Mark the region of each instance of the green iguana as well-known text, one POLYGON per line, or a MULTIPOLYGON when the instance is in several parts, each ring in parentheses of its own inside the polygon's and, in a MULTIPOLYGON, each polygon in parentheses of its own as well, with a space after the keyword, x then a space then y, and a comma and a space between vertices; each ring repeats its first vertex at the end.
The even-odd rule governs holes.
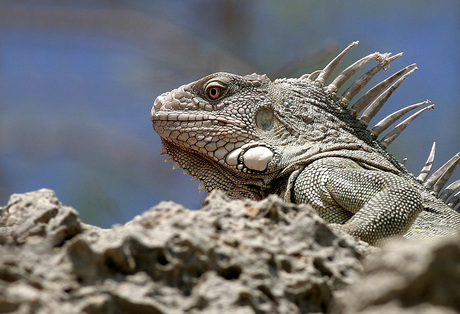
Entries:
POLYGON ((441 191, 460 161, 460 152, 429 177, 434 157, 435 144, 419 177, 414 177, 403 165, 387 152, 386 147, 421 113, 433 107, 428 100, 408 106, 389 115, 370 129, 366 127, 392 93, 416 69, 415 64, 405 67, 373 87, 351 105, 352 100, 369 82, 375 74, 388 67, 390 63, 403 54, 373 53, 357 61, 338 74, 330 83, 326 82, 348 51, 359 42, 353 42, 323 69, 297 78, 271 80, 265 75, 254 74, 243 76, 226 73, 216 73, 161 95, 156 99, 151 112, 154 130, 160 135, 165 153, 186 173, 201 181, 200 188, 210 191, 218 188, 234 198, 261 199, 270 194, 277 194, 289 202, 310 204, 333 228, 344 231, 370 243, 377 243, 388 237, 402 235, 408 238, 431 238, 455 233, 460 227, 460 214, 454 209, 460 202, 460 179, 441 191), (379 62, 354 81, 338 96, 338 90, 372 59, 379 62), (408 112, 417 108, 421 109, 399 124, 381 139, 377 137, 408 112))

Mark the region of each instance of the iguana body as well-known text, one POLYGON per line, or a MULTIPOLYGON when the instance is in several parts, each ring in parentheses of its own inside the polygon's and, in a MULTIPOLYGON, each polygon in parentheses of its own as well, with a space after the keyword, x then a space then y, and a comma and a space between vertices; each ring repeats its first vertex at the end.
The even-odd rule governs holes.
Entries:
POLYGON ((371 130, 366 129, 368 124, 392 93, 416 68, 412 65, 404 68, 372 88, 353 104, 349 106, 351 100, 369 81, 376 73, 385 68, 400 55, 374 53, 359 60, 344 70, 327 86, 325 82, 355 42, 341 53, 322 70, 294 79, 280 79, 272 81, 264 75, 241 76, 225 73, 216 73, 160 96, 155 101, 151 114, 154 128, 161 137, 165 151, 185 172, 200 180, 202 188, 224 190, 230 197, 260 199, 270 194, 277 194, 290 202, 311 204, 325 220, 333 224, 334 228, 343 230, 372 244, 390 236, 402 235, 406 237, 427 238, 452 234, 460 228, 460 214, 452 209, 459 203, 459 193, 452 196, 460 186, 460 180, 448 186, 439 199, 438 194, 460 161, 460 152, 427 180, 433 158, 434 148, 420 176, 416 178, 385 149, 415 117, 431 107, 428 101, 406 107, 382 120, 371 130), (337 91, 352 76, 372 59, 380 62, 355 81, 338 97, 337 91), (390 132, 381 141, 376 137, 407 112, 425 106, 390 132), (443 202, 450 197, 450 207, 443 202))

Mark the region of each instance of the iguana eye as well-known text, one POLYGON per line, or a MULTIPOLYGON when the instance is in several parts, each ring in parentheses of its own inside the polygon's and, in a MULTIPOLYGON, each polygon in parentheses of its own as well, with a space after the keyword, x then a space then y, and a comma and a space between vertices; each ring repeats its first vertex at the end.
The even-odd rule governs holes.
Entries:
POLYGON ((274 121, 274 116, 273 111, 267 108, 263 108, 256 114, 255 118, 256 126, 265 131, 269 130, 273 127, 274 121))
POLYGON ((216 100, 222 96, 224 92, 224 86, 220 84, 217 82, 212 82, 206 86, 205 92, 208 98, 212 100, 216 100))

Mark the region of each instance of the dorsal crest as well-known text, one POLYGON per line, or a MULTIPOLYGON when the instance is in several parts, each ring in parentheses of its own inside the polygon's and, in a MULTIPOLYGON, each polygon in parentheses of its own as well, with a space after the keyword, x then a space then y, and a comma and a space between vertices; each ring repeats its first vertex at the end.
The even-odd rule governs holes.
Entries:
MULTIPOLYGON (((403 82, 407 77, 417 70, 416 64, 411 64, 401 69, 371 88, 355 101, 354 98, 370 81, 378 72, 388 68, 390 63, 400 57, 403 53, 394 54, 375 52, 360 59, 340 72, 330 83, 326 83, 348 52, 360 42, 354 41, 322 69, 309 74, 303 75, 300 79, 322 86, 332 94, 337 96, 341 101, 343 107, 348 109, 362 123, 367 126, 383 106, 391 95, 403 82), (376 65, 351 83, 339 97, 337 91, 344 85, 361 69, 372 60, 379 61, 376 65)), ((455 155, 429 177, 434 159, 436 145, 434 143, 425 165, 417 178, 425 187, 432 190, 435 195, 445 202, 449 207, 454 208, 460 203, 460 179, 454 182, 441 191, 460 163, 460 152, 455 155)), ((433 109, 434 106, 429 99, 415 104, 407 106, 388 115, 369 129, 376 138, 406 114, 416 109, 420 109, 398 124, 384 136, 379 141, 382 146, 387 147, 404 131, 407 126, 425 111, 433 109)))
MULTIPOLYGON (((336 95, 339 89, 344 85, 361 69, 372 60, 378 61, 378 64, 363 74, 349 85, 338 97, 345 108, 346 108, 365 125, 367 126, 383 106, 391 95, 403 82, 407 77, 417 70, 416 64, 412 64, 405 67, 390 76, 374 86, 358 99, 354 100, 355 96, 364 89, 373 77, 380 71, 388 68, 391 62, 403 55, 403 53, 394 54, 375 52, 364 57, 355 62, 342 71, 329 83, 326 83, 341 62, 346 54, 355 46, 360 42, 356 41, 348 46, 321 70, 316 71, 310 74, 303 75, 300 79, 309 81, 323 86, 333 94, 336 95)), ((370 130, 376 137, 380 135, 398 120, 409 112, 418 108, 423 107, 403 121, 381 139, 380 143, 385 147, 392 143, 404 130, 413 120, 425 111, 433 108, 435 106, 428 100, 403 108, 389 115, 377 123, 370 130)))

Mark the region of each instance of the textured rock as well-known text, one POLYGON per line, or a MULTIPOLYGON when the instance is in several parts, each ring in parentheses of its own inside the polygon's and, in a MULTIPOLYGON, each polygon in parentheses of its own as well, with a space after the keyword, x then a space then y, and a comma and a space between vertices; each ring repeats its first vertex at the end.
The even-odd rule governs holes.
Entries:
POLYGON ((458 234, 452 237, 429 242, 412 241, 392 241, 380 251, 373 255, 368 257, 364 262, 365 271, 361 279, 352 284, 342 296, 339 308, 345 313, 458 313, 460 309, 460 235, 458 234))
POLYGON ((366 249, 365 245, 358 248, 355 241, 349 237, 335 235, 309 206, 284 204, 278 197, 272 196, 260 202, 248 201, 231 201, 218 192, 210 194, 200 211, 190 211, 172 202, 163 202, 124 225, 105 230, 81 224, 74 209, 61 205, 52 191, 42 190, 21 195, 13 195, 8 205, 0 211, 1 252, 0 257, 0 311, 43 312, 57 310, 72 313, 130 312, 134 313, 199 312, 271 313, 326 312, 335 292, 357 279, 362 268, 359 260, 366 249))
POLYGON ((35 193, 19 194, 12 195, 8 204, 1 212, 0 221, 0 244, 24 244, 27 238, 34 237, 45 238, 46 243, 52 246, 60 245, 65 240, 72 237, 80 232, 82 228, 78 217, 78 213, 72 208, 63 206, 56 197, 53 191, 43 189, 35 193))
POLYGON ((382 249, 373 248, 348 236, 335 234, 309 206, 288 204, 273 196, 259 202, 244 200, 230 200, 218 192, 211 192, 200 211, 191 211, 171 202, 163 202, 124 225, 105 230, 82 223, 74 209, 62 205, 51 190, 42 190, 13 196, 8 205, 0 210, 0 312, 31 313, 295 313, 322 312, 359 313, 455 313, 460 306, 460 236, 428 243, 403 241, 392 242, 382 249))

